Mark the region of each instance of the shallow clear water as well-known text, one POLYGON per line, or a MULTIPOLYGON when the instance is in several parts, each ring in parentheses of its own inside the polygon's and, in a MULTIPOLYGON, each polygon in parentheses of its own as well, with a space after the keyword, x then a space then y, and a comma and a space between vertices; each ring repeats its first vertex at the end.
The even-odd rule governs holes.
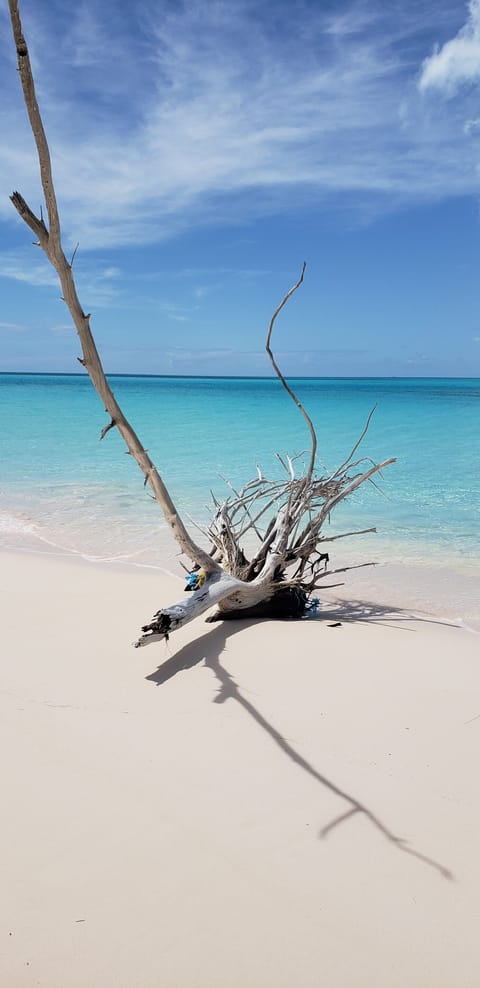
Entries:
MULTIPOLYGON (((374 404, 378 405, 359 453, 374 460, 398 457, 379 482, 381 493, 369 484, 338 509, 331 521, 331 533, 377 525, 378 534, 338 544, 340 557, 368 555, 372 558, 469 570, 477 565, 480 547, 480 381, 476 379, 302 379, 291 382, 316 425, 320 460, 329 470, 341 463, 356 441, 374 404)), ((159 566, 165 565, 166 531, 159 509, 143 488, 141 475, 113 429, 100 444, 98 436, 107 419, 86 375, 19 375, 0 375, 1 467, 0 490, 0 546, 50 546, 103 558, 119 558, 159 566)), ((201 521, 207 519, 212 487, 220 498, 226 490, 219 473, 237 486, 254 476, 257 462, 267 477, 282 476, 275 452, 294 454, 308 447, 309 438, 305 423, 276 379, 123 377, 110 377, 113 390, 165 480, 180 510, 201 521)))

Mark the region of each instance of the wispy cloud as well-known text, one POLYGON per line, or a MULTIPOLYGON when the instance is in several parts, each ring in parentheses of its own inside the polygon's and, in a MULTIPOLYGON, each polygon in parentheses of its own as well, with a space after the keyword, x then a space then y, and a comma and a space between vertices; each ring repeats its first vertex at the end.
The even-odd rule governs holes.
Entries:
MULTIPOLYGON (((275 376, 264 350, 236 349, 225 347, 203 348, 189 347, 178 347, 156 348, 150 351, 143 348, 116 349, 116 355, 145 355, 148 351, 158 366, 163 365, 170 369, 176 368, 181 371, 188 364, 195 372, 195 367, 207 365, 214 368, 217 363, 233 368, 233 362, 238 359, 262 369, 264 374, 275 376)), ((335 358, 362 358, 368 355, 370 351, 366 349, 346 348, 327 348, 323 349, 287 350, 275 352, 278 362, 301 368, 303 372, 305 367, 318 366, 321 360, 335 358)))
POLYGON ((187 322, 193 310, 175 303, 165 302, 157 302, 157 310, 162 313, 170 319, 177 322, 187 322))
MULTIPOLYGON (((457 115, 448 113, 440 120, 434 106, 426 105, 416 83, 423 63, 422 79, 435 77, 434 67, 449 44, 468 44, 471 78, 474 73, 480 0, 471 0, 468 24, 459 32, 466 8, 441 2, 433 14, 430 2, 409 0, 387 11, 380 1, 347 3, 335 14, 316 2, 278 3, 272 20, 272 7, 241 0, 234 4, 199 2, 158 6, 153 0, 132 7, 107 0, 101 5, 85 0, 74 9, 40 0, 24 17, 52 150, 59 197, 71 242, 80 240, 82 248, 153 243, 195 224, 237 221, 323 202, 368 201, 377 212, 409 202, 475 192, 480 188, 478 128, 458 127, 457 115), (425 62, 438 30, 453 39, 425 62)), ((5 98, 0 166, 7 189, 15 183, 34 205, 39 194, 33 150, 20 100, 10 52, 0 67, 5 98)), ((471 106, 466 106, 462 124, 479 116, 471 106)), ((459 64, 458 45, 447 64, 459 64)))
MULTIPOLYGON (((121 270, 116 267, 101 265, 98 261, 91 263, 88 255, 77 257, 75 264, 76 277, 81 296, 88 300, 89 307, 100 308, 109 307, 122 296, 121 270)), ((43 255, 38 248, 34 251, 29 247, 0 252, 0 277, 24 283, 36 288, 56 289, 57 298, 61 294, 57 275, 47 261, 42 261, 43 255)))
POLYGON ((39 250, 31 259, 31 252, 28 256, 24 250, 0 252, 0 277, 4 277, 29 284, 36 287, 51 286, 58 286, 58 280, 54 272, 46 261, 36 259, 41 256, 39 250))
POLYGON ((0 330, 3 331, 16 333, 19 332, 24 332, 28 329, 27 325, 8 322, 0 322, 0 330))
POLYGON ((50 325, 49 330, 55 336, 63 337, 64 336, 71 336, 73 331, 73 327, 72 323, 67 323, 65 324, 56 324, 50 325))
POLYGON ((110 266, 103 267, 101 263, 90 264, 88 254, 75 261, 76 276, 82 298, 88 299, 88 307, 105 308, 120 300, 123 294, 123 290, 121 278, 122 272, 118 267, 110 266))
POLYGON ((424 61, 419 82, 420 90, 436 89, 451 95, 462 85, 466 83, 480 82, 480 0, 470 0, 468 7, 468 18, 465 24, 453 39, 449 40, 441 48, 437 45, 433 53, 424 61))

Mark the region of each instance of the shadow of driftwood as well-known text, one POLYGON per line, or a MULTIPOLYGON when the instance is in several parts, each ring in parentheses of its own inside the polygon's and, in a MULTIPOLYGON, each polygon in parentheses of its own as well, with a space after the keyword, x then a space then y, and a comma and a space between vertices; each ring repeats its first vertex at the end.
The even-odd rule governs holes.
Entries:
MULTIPOLYGON (((168 659, 154 672, 148 675, 146 679, 158 685, 162 685, 179 673, 195 666, 204 661, 206 667, 213 672, 219 684, 218 692, 214 699, 215 704, 235 700, 243 709, 264 731, 278 748, 295 764, 328 790, 347 803, 347 809, 324 826, 319 833, 319 838, 325 838, 337 827, 355 815, 362 814, 383 836, 399 850, 414 857, 435 869, 446 879, 453 880, 453 875, 448 869, 433 859, 409 846, 407 842, 393 833, 368 806, 333 782, 319 771, 299 753, 240 691, 233 676, 220 664, 220 657, 228 639, 243 629, 248 622, 230 621, 218 625, 212 630, 185 646, 174 656, 168 659)), ((248 621, 249 626, 259 622, 248 621)))
POLYGON ((410 623, 426 623, 457 628, 461 627, 457 622, 424 613, 362 599, 350 599, 346 600, 337 597, 320 606, 317 613, 307 620, 340 621, 352 623, 362 623, 381 624, 390 627, 394 626, 399 630, 414 631, 414 629, 401 626, 410 623))

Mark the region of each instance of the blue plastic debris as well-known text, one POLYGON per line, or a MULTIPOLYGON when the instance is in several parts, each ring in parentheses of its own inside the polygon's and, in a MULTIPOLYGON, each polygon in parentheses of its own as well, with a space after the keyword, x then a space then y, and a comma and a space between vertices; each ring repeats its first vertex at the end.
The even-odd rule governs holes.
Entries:
POLYGON ((201 588, 204 584, 206 579, 206 573, 201 569, 196 571, 189 573, 187 577, 187 581, 185 591, 195 591, 201 588))

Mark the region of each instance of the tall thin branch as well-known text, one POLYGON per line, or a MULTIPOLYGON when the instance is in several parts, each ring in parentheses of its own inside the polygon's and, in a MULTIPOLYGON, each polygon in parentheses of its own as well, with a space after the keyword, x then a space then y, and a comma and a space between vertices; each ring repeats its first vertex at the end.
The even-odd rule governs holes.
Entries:
POLYGON ((135 459, 161 508, 167 523, 183 552, 209 572, 220 571, 220 566, 189 535, 162 479, 135 432, 121 410, 107 381, 99 355, 91 332, 89 315, 85 314, 78 298, 71 265, 65 257, 61 239, 60 223, 54 187, 49 149, 38 104, 27 45, 23 33, 17 0, 9 0, 12 27, 25 103, 37 149, 41 179, 49 220, 48 230, 42 218, 38 219, 20 194, 16 191, 11 197, 11 201, 24 220, 35 233, 40 244, 57 273, 61 284, 63 296, 71 315, 81 343, 83 356, 81 362, 86 369, 107 412, 127 445, 128 450, 135 459))
POLYGON ((308 414, 303 407, 300 401, 286 380, 277 363, 270 345, 274 325, 278 315, 291 297, 297 290, 303 282, 306 265, 304 261, 302 268, 301 274, 298 280, 286 294, 274 312, 270 322, 266 340, 266 349, 273 367, 284 388, 297 406, 304 418, 310 431, 311 439, 311 451, 309 465, 305 480, 305 487, 309 484, 313 473, 315 462, 317 446, 317 439, 315 429, 311 420, 308 414))

